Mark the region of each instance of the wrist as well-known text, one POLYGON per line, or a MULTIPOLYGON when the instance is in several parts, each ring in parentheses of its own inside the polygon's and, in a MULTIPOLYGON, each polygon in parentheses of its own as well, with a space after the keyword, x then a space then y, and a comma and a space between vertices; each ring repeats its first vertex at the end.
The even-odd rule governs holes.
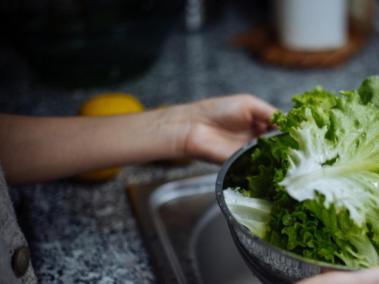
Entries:
POLYGON ((137 114, 122 116, 122 137, 118 139, 121 143, 123 150, 122 161, 132 163, 148 162, 156 160, 180 158, 186 156, 185 146, 187 134, 189 131, 191 123, 191 108, 186 105, 181 105, 159 109, 137 114))
POLYGON ((153 111, 157 118, 153 119, 154 123, 155 135, 151 139, 157 139, 158 144, 157 147, 159 159, 170 159, 181 158, 187 155, 186 147, 187 139, 192 123, 192 109, 187 105, 180 105, 166 108, 153 111))

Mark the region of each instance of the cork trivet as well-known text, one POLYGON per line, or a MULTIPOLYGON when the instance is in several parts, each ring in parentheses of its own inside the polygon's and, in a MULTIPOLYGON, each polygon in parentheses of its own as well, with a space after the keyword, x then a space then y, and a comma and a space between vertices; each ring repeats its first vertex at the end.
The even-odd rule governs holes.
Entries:
POLYGON ((246 32, 235 36, 232 40, 232 44, 238 47, 247 49, 263 60, 269 63, 279 65, 286 67, 317 68, 335 67, 344 63, 361 49, 365 42, 367 37, 351 30, 349 34, 349 40, 344 47, 334 50, 314 52, 290 50, 280 45, 277 37, 271 28, 265 25, 261 25, 253 28, 246 32))

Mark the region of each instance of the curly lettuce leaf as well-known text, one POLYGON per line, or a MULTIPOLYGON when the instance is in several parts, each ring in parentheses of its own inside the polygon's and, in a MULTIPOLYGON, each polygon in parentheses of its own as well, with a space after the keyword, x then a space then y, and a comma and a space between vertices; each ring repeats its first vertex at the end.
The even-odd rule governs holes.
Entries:
MULTIPOLYGON (((377 250, 374 244, 368 236, 372 234, 369 230, 369 226, 358 226, 351 218, 347 209, 343 209, 337 210, 335 206, 331 205, 327 208, 323 205, 325 200, 323 196, 319 196, 319 198, 315 200, 309 200, 301 203, 305 209, 310 211, 315 218, 320 222, 320 230, 326 232, 326 236, 331 239, 328 245, 332 244, 335 248, 334 250, 329 252, 333 253, 336 261, 331 263, 337 263, 341 262, 350 267, 368 267, 377 266, 379 262, 379 258, 377 250)), ((323 246, 319 246, 317 247, 326 248, 323 246)))
MULTIPOLYGON (((372 101, 376 95, 367 100, 367 94, 364 101, 358 91, 353 92, 345 92, 345 97, 338 100, 338 104, 329 110, 329 120, 320 127, 315 116, 309 108, 304 108, 304 119, 298 126, 290 129, 289 134, 299 144, 297 149, 290 148, 288 157, 290 166, 285 177, 281 183, 291 197, 300 202, 315 199, 318 193, 325 197, 325 207, 333 205, 338 209, 344 208, 348 210, 353 221, 359 226, 365 224, 372 215, 376 215, 379 207, 379 109, 372 101)), ((373 78, 369 81, 377 82, 373 78)))
POLYGON ((270 202, 271 210, 266 226, 262 226, 263 238, 278 246, 303 256, 335 264, 344 264, 350 267, 370 267, 379 265, 379 88, 379 77, 368 77, 357 90, 343 92, 338 96, 319 87, 315 89, 293 98, 294 105, 288 114, 280 113, 275 114, 273 121, 283 133, 279 136, 260 140, 252 154, 244 187, 247 197, 263 199, 270 202))

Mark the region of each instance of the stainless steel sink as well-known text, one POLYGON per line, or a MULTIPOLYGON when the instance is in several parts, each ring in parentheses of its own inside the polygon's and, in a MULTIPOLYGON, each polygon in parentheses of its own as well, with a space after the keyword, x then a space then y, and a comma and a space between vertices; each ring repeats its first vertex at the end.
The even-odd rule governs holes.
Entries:
POLYGON ((164 283, 212 283, 229 284, 260 283, 246 266, 234 245, 228 229, 215 200, 214 187, 216 176, 212 175, 203 176, 156 185, 151 185, 143 187, 129 187, 128 192, 145 241, 149 249, 159 282, 164 283))

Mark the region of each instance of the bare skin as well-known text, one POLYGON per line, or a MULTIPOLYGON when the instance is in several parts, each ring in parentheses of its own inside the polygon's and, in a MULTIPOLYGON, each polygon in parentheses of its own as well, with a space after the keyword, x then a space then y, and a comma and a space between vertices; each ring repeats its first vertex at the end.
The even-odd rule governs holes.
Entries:
POLYGON ((101 168, 173 158, 192 157, 218 162, 222 162, 241 146, 256 136, 264 132, 270 127, 269 120, 275 108, 255 97, 248 95, 238 95, 234 96, 210 99, 188 104, 136 114, 105 117, 49 117, 45 118, 7 115, 0 115, 0 159, 8 182, 12 184, 20 184, 45 181, 73 175, 101 168))
POLYGON ((298 282, 298 284, 379 284, 379 268, 374 268, 372 269, 359 271, 357 272, 333 272, 327 273, 311 278, 298 282))
MULTIPOLYGON (((241 146, 271 128, 270 119, 276 108, 257 98, 249 95, 235 95, 235 96, 210 99, 188 104, 136 114, 106 117, 51 117, 41 118, 0 114, 0 160, 6 175, 7 181, 13 184, 20 184, 45 181, 69 176, 101 168, 173 158, 192 157, 217 162, 222 162, 241 146)), ((332 272, 301 281, 299 284, 368 284, 379 283, 379 268, 355 272, 332 272)))

